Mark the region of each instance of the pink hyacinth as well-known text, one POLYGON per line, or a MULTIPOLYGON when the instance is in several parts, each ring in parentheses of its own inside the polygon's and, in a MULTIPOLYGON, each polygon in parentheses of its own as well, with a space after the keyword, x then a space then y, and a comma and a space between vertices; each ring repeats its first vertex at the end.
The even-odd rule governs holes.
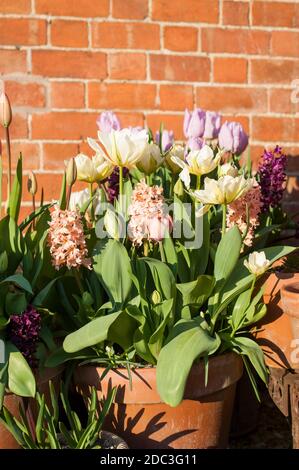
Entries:
POLYGON ((52 259, 52 263, 57 271, 65 265, 68 269, 77 268, 83 266, 91 269, 91 261, 88 257, 88 252, 85 239, 82 221, 79 212, 67 210, 60 210, 57 206, 51 215, 51 222, 49 222, 48 245, 50 248, 50 252, 52 259))
POLYGON ((246 232, 247 228, 247 216, 246 207, 248 207, 249 215, 249 225, 247 233, 245 237, 244 242, 247 246, 251 246, 253 239, 255 230, 259 224, 259 215, 262 209, 261 194, 260 186, 256 185, 250 190, 242 197, 236 200, 229 205, 227 216, 227 227, 230 228, 235 225, 237 225, 242 235, 244 236, 246 232))
POLYGON ((158 186, 148 186, 143 179, 141 182, 137 184, 133 192, 131 205, 129 207, 130 221, 128 227, 128 231, 129 237, 135 245, 141 245, 144 240, 147 240, 157 242, 161 241, 172 228, 172 222, 171 218, 167 213, 163 193, 163 188, 158 186))

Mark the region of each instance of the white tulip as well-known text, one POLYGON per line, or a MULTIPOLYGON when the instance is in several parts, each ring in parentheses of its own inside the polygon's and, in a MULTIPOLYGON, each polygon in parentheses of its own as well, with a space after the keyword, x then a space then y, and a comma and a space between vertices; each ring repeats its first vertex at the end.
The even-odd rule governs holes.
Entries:
POLYGON ((217 204, 229 204, 235 200, 242 196, 250 189, 251 189, 255 181, 254 179, 245 179, 243 175, 242 176, 234 177, 227 175, 216 180, 206 177, 204 181, 204 189, 194 191, 193 194, 198 201, 204 204, 216 205, 217 204))
POLYGON ((271 263, 266 257, 265 252, 261 251, 263 252, 254 252, 250 254, 249 255, 248 260, 245 260, 244 263, 245 267, 249 270, 249 272, 255 275, 256 276, 262 275, 263 273, 267 271, 271 264, 271 263))
POLYGON ((181 166, 180 166, 172 160, 172 156, 177 158, 181 161, 184 162, 185 154, 184 147, 181 145, 175 144, 166 155, 165 160, 165 162, 168 168, 175 174, 180 172, 181 170, 181 166))
POLYGON ((136 128, 126 128, 119 130, 112 130, 108 133, 98 131, 98 136, 100 141, 106 150, 106 154, 104 156, 112 165, 120 167, 125 167, 129 169, 136 167, 136 163, 141 159, 148 143, 148 132, 144 129, 140 130, 136 128))
POLYGON ((228 175, 234 177, 238 176, 238 170, 235 165, 234 165, 230 163, 225 163, 219 167, 219 177, 228 175))
POLYGON ((158 167, 162 164, 163 160, 159 146, 156 143, 152 142, 147 144, 140 159, 137 164, 137 168, 142 172, 148 175, 152 173, 157 170, 158 167))
POLYGON ((111 174, 113 170, 113 166, 104 158, 102 154, 98 153, 91 158, 81 153, 76 156, 75 159, 77 170, 77 179, 88 183, 92 183, 106 179, 111 174))
POLYGON ((188 189, 190 186, 190 174, 201 176, 209 173, 215 169, 218 165, 222 156, 223 152, 218 152, 214 157, 214 152, 212 148, 208 145, 204 145, 200 150, 194 150, 189 153, 186 158, 186 161, 183 161, 176 156, 172 157, 172 161, 184 170, 179 175, 182 180, 188 189))
MULTIPOLYGON (((85 203, 90 199, 90 192, 88 188, 84 189, 84 190, 76 192, 72 192, 70 198, 69 209, 73 211, 77 210, 82 208, 85 203)), ((100 202, 100 198, 98 193, 94 194, 93 204, 94 209, 96 212, 99 208, 100 202)), ((89 209, 90 211, 90 206, 89 209)))
POLYGON ((120 225, 118 217, 116 213, 110 209, 107 209, 106 213, 104 217, 104 222, 105 228, 110 237, 114 239, 119 240, 120 236, 120 225))

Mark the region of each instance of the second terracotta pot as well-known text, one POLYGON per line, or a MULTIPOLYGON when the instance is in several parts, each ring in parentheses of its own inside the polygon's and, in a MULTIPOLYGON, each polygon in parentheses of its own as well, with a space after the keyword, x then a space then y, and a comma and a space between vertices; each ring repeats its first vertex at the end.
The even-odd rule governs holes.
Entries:
MULTIPOLYGON (((20 447, 12 435, 7 429, 4 425, 0 424, 0 449, 19 449, 20 447)), ((10 412, 14 416, 18 418, 19 416, 19 405, 22 399, 14 394, 9 393, 4 396, 4 405, 10 412)))
MULTIPOLYGON (((295 353, 294 348, 299 346, 299 329, 299 281, 294 283, 289 283, 284 285, 281 290, 281 295, 282 305, 285 314, 289 317, 291 325, 293 338, 292 348, 295 353)), ((291 355, 292 364, 296 363, 298 369, 298 358, 295 359, 296 354, 291 355)))
POLYGON ((194 365, 190 373, 186 386, 184 399, 178 407, 171 407, 162 402, 156 388, 156 370, 152 367, 136 369, 132 371, 132 388, 125 368, 111 370, 100 380, 105 368, 89 366, 82 366, 76 370, 74 378, 79 392, 87 396, 92 385, 98 389, 99 398, 107 395, 107 391, 116 385, 118 389, 115 404, 110 415, 105 423, 105 428, 123 437, 131 449, 170 449, 226 448, 228 444, 228 437, 234 400, 236 383, 241 377, 243 370, 242 358, 233 353, 229 353, 209 359, 209 380, 206 388, 204 384, 204 367, 202 363, 194 365))

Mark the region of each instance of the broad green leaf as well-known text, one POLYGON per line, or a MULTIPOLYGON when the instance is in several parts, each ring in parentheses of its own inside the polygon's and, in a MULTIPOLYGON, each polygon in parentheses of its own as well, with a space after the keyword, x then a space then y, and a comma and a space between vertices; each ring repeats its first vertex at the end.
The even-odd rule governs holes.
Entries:
POLYGON ((229 277, 233 271, 239 258, 242 244, 242 240, 240 232, 237 226, 235 225, 224 234, 219 244, 216 252, 214 268, 214 274, 216 282, 221 281, 226 281, 229 277))
POLYGON ((8 292, 5 299, 5 306, 6 314, 9 315, 16 314, 20 314, 26 310, 27 305, 27 301, 25 293, 20 291, 18 292, 8 292))
POLYGON ((149 339, 148 344, 149 349, 152 355, 157 359, 160 353, 162 346, 163 346, 165 330, 170 316, 172 311, 173 303, 173 299, 167 299, 163 303, 155 305, 153 309, 160 321, 156 330, 149 339))
POLYGON ((167 264, 168 264, 174 275, 176 278, 178 266, 178 260, 177 255, 173 241, 169 234, 167 234, 163 240, 162 244, 167 264))
POLYGON ((268 372, 265 364, 264 355, 262 350, 259 345, 255 341, 251 339, 246 337, 242 337, 238 336, 230 339, 233 346, 238 350, 240 354, 247 356, 260 378, 267 384, 268 378, 268 372))
POLYGON ((146 316, 137 306, 133 305, 128 305, 126 310, 128 314, 138 322, 140 326, 135 330, 133 341, 136 352, 143 360, 150 364, 155 364, 156 362, 150 351, 148 343, 152 333, 149 323, 146 316))
POLYGON ((124 351, 128 350, 132 346, 134 334, 137 328, 138 324, 136 320, 135 320, 125 312, 122 313, 115 321, 111 326, 109 330, 108 336, 108 340, 121 346, 124 351))
POLYGON ((20 154, 17 165, 16 172, 14 179, 8 204, 7 212, 10 216, 10 217, 14 219, 17 224, 18 220, 20 209, 22 194, 22 155, 20 154))
POLYGON ((200 275, 195 281, 187 282, 188 283, 177 284, 177 288, 180 292, 182 296, 182 306, 195 305, 199 307, 208 299, 213 289, 215 284, 215 280, 213 276, 205 275, 200 275))
POLYGON ((160 396, 163 401, 171 406, 177 406, 183 399, 186 382, 193 363, 197 358, 212 354, 217 350, 220 344, 220 339, 211 337, 206 330, 201 327, 201 319, 197 318, 192 320, 180 320, 173 328, 165 346, 162 349, 159 356, 157 366, 157 386, 160 396))
POLYGON ((33 294, 31 286, 27 279, 22 275, 20 274, 15 274, 5 278, 2 282, 1 280, 0 285, 2 285, 8 283, 16 284, 19 287, 25 291, 31 294, 33 294))
POLYGON ((36 386, 35 379, 31 369, 23 355, 19 352, 15 346, 10 343, 7 343, 6 347, 8 355, 8 384, 9 390, 17 395, 25 397, 35 397, 36 386))
POLYGON ((24 243, 22 237, 21 232, 15 220, 8 215, 1 220, 0 221, 0 252, 6 251, 8 255, 8 265, 7 274, 13 274, 18 267, 22 259, 24 252, 24 243))
POLYGON ((76 331, 68 335, 65 339, 63 345, 64 350, 68 353, 78 352, 88 347, 96 345, 108 339, 109 329, 122 313, 121 310, 102 317, 97 318, 76 331))
POLYGON ((250 288, 240 294, 237 299, 233 309, 232 316, 232 326, 234 331, 237 331, 242 324, 244 319, 244 315, 247 309, 251 299, 252 291, 251 286, 250 288))
POLYGON ((176 288, 175 283, 175 279, 173 274, 170 268, 164 263, 156 259, 152 258, 148 258, 139 258, 137 261, 137 265, 138 263, 147 265, 151 273, 155 288, 161 295, 165 299, 171 299, 175 297, 176 288))
POLYGON ((190 250, 191 274, 191 280, 197 279, 196 277, 205 273, 208 262, 209 257, 210 237, 210 226, 208 214, 206 214, 197 220, 197 224, 199 224, 197 231, 197 236, 198 240, 201 245, 199 248, 195 248, 190 250))

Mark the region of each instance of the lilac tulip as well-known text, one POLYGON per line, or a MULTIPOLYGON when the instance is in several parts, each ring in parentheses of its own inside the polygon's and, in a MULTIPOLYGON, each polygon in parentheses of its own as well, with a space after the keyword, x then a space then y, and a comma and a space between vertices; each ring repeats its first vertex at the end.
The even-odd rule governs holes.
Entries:
MULTIPOLYGON (((162 133, 162 140, 161 144, 162 150, 163 152, 167 152, 173 146, 174 142, 174 132, 171 130, 169 131, 165 129, 162 133)), ((159 145, 160 141, 160 133, 158 130, 156 133, 155 140, 158 145, 159 145)))
POLYGON ((198 138, 203 136, 205 130, 206 112, 199 108, 196 108, 191 114, 187 109, 185 110, 184 123, 183 128, 184 126, 184 133, 187 138, 198 138))
POLYGON ((193 150, 199 150, 203 147, 204 143, 203 139, 199 138, 189 138, 187 142, 187 148, 192 151, 193 150))
POLYGON ((120 130, 121 128, 120 122, 116 115, 112 112, 110 111, 106 111, 108 112, 102 112, 97 119, 96 123, 98 127, 101 132, 109 133, 112 129, 115 130, 120 130))
POLYGON ((219 133, 219 144, 220 148, 238 155, 242 153, 246 148, 248 144, 248 137, 243 128, 241 124, 237 122, 230 122, 226 121, 222 126, 219 133))
POLYGON ((204 138, 207 139, 213 139, 217 138, 221 127, 221 117, 219 113, 210 111, 206 111, 206 117, 204 134, 204 138))

